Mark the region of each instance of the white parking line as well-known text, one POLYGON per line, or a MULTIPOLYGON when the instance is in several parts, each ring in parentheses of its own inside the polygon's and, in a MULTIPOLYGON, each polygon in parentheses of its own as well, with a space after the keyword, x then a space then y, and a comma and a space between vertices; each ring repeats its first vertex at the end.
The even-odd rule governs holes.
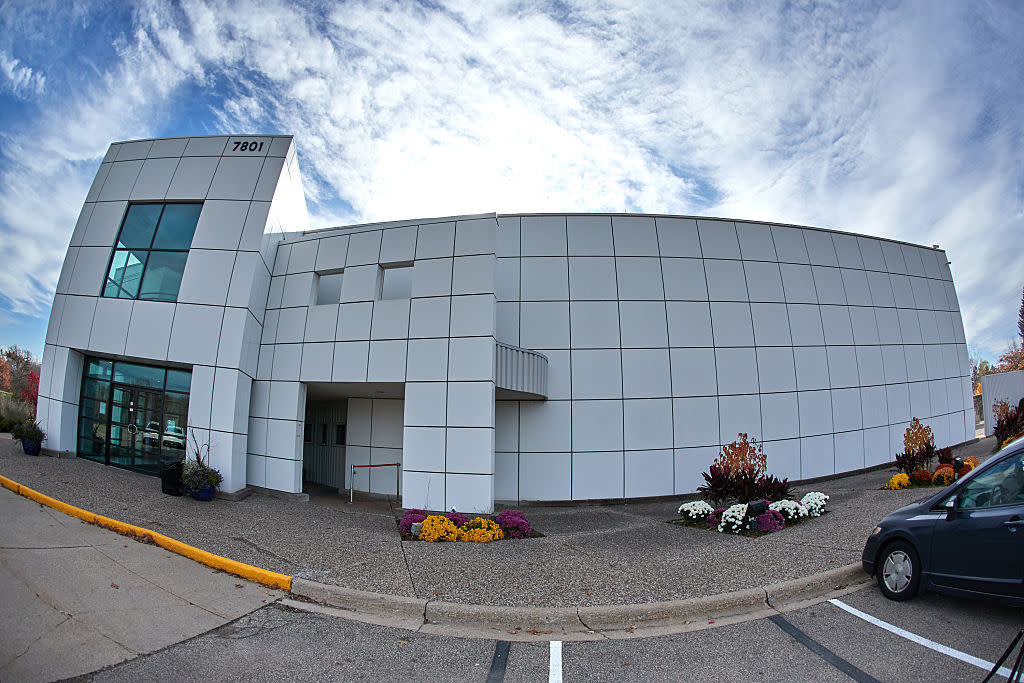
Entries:
POLYGON ((550 648, 549 673, 549 683, 562 683, 562 641, 550 641, 550 648))
MULTIPOLYGON (((830 599, 830 603, 855 616, 885 630, 928 648, 977 667, 986 671, 991 671, 995 664, 941 644, 888 623, 850 606, 837 599, 830 599)), ((1005 667, 1000 667, 997 673, 1005 678, 1009 678, 1011 671, 1005 667)))

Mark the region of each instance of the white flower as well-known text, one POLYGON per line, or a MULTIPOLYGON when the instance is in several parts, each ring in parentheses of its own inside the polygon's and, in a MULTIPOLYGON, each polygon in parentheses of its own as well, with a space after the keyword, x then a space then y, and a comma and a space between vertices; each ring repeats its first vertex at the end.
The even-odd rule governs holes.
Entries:
POLYGON ((825 510, 826 504, 830 497, 820 492, 809 492, 801 499, 801 503, 806 507, 810 516, 815 517, 820 516, 825 510))
POLYGON ((717 531, 724 532, 738 533, 746 527, 746 520, 748 508, 747 504, 736 504, 723 511, 720 523, 717 531))
POLYGON ((684 515, 689 521, 697 521, 706 519, 709 514, 713 513, 714 509, 706 502, 700 500, 682 504, 678 509, 678 513, 684 515))
POLYGON ((807 508, 802 504, 792 500, 785 499, 774 502, 769 505, 769 509, 779 512, 788 520, 793 520, 808 516, 809 512, 807 508))

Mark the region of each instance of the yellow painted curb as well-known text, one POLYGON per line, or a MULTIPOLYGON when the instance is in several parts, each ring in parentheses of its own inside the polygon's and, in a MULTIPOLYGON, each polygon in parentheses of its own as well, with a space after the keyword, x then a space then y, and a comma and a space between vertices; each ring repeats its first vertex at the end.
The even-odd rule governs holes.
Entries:
POLYGON ((100 526, 143 542, 151 542, 177 554, 187 557, 210 567, 277 589, 290 590, 292 577, 239 562, 196 548, 154 531, 90 512, 55 499, 0 475, 0 485, 16 493, 49 507, 92 524, 100 526))

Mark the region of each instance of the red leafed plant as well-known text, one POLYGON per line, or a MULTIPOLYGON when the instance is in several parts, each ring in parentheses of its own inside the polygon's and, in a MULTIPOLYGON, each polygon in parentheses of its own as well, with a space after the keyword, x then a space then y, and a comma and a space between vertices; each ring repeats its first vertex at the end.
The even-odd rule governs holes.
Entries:
POLYGON ((922 469, 914 472, 910 477, 913 484, 917 486, 927 486, 931 484, 933 476, 932 473, 922 469))
POLYGON ((21 391, 21 398, 27 401, 33 406, 37 405, 39 386, 39 376, 34 372, 30 371, 27 376, 28 382, 27 386, 21 391))

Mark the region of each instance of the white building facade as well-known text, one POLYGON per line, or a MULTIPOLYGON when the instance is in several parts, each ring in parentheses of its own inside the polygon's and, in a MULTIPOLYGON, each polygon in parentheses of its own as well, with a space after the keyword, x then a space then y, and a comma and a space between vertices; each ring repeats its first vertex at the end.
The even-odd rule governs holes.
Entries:
POLYGON ((206 443, 228 494, 255 486, 296 494, 316 484, 400 496, 404 507, 489 513, 497 502, 639 498, 693 492, 720 448, 743 432, 763 442, 772 474, 802 480, 891 462, 912 416, 931 426, 940 447, 974 438, 969 364, 960 312, 945 253, 938 249, 814 228, 688 217, 591 214, 465 216, 310 230, 293 140, 288 136, 215 136, 123 142, 111 144, 83 206, 60 276, 46 338, 38 413, 48 437, 43 448, 153 474, 161 458, 206 443))

